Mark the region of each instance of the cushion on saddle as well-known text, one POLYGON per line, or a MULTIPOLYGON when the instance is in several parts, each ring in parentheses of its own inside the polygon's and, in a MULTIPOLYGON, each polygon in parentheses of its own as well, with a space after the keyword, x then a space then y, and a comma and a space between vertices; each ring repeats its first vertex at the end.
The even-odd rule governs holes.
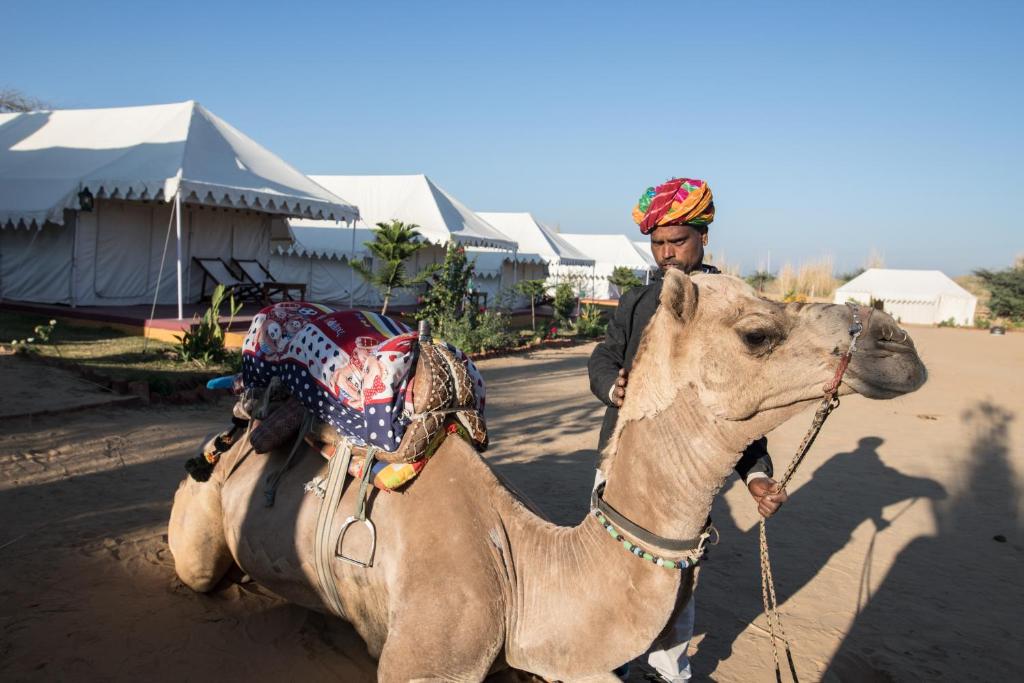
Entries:
POLYGON ((275 376, 304 407, 356 446, 373 446, 390 453, 399 450, 410 423, 417 419, 417 429, 410 437, 422 441, 424 435, 437 431, 433 428, 427 429, 413 407, 418 404, 429 405, 424 400, 416 401, 413 388, 434 393, 453 383, 461 388, 456 406, 481 417, 485 401, 483 380, 475 366, 461 351, 441 342, 429 345, 431 358, 439 354, 448 360, 444 375, 431 369, 439 363, 421 365, 418 334, 396 320, 365 311, 335 311, 320 305, 303 302, 283 302, 264 308, 255 316, 243 346, 242 376, 244 388, 266 388, 275 376), (428 367, 431 381, 427 385, 414 381, 417 367, 428 367), (461 376, 462 383, 452 381, 453 373, 461 376))
MULTIPOLYGON (((447 434, 457 435, 469 442, 473 442, 467 428, 452 422, 440 433, 434 436, 422 458, 413 462, 400 462, 394 463, 375 461, 371 469, 372 484, 378 489, 391 492, 400 488, 414 479, 425 466, 440 444, 443 436, 447 434)), ((348 472, 350 476, 357 480, 361 478, 366 460, 365 455, 354 455, 350 462, 348 472)), ((321 455, 328 460, 334 457, 337 451, 338 443, 321 443, 320 448, 321 455)))

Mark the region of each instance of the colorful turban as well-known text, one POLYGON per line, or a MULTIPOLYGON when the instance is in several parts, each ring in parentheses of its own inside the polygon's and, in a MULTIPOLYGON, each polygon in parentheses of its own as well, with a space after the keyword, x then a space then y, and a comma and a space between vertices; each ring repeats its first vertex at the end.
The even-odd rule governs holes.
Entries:
POLYGON ((680 178, 670 180, 656 187, 649 187, 640 198, 633 210, 633 217, 643 234, 648 234, 658 227, 666 225, 681 224, 697 226, 707 226, 713 221, 715 212, 711 189, 704 180, 680 178))

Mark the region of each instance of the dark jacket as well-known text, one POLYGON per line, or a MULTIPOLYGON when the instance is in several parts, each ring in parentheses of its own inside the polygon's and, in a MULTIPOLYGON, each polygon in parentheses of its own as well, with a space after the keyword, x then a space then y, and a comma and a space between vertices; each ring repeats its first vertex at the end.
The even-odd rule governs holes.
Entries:
MULTIPOLYGON (((619 411, 610 400, 609 394, 621 367, 630 370, 639 345, 642 332, 654 314, 658 305, 663 282, 663 274, 659 271, 653 274, 649 285, 630 289, 620 299, 613 317, 608 326, 605 340, 597 345, 588 362, 591 389, 595 396, 608 406, 604 417, 599 440, 599 449, 603 451, 614 430, 619 411)), ((763 472, 769 476, 773 473, 772 462, 767 450, 767 439, 763 437, 750 444, 735 467, 738 474, 744 479, 752 472, 763 472)), ((704 272, 717 273, 717 269, 710 266, 700 266, 704 272)))

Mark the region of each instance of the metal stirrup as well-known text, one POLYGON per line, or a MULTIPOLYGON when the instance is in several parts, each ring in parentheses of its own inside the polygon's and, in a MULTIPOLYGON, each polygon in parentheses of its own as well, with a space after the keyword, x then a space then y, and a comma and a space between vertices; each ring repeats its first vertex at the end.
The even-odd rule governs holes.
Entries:
POLYGON ((366 494, 377 449, 370 446, 364 461, 359 489, 357 493, 357 505, 356 514, 347 518, 342 524, 335 550, 335 558, 365 568, 372 567, 376 544, 376 533, 374 523, 366 517, 366 494), (359 521, 368 527, 370 535, 370 548, 365 561, 344 555, 343 546, 344 538, 351 525, 359 521))

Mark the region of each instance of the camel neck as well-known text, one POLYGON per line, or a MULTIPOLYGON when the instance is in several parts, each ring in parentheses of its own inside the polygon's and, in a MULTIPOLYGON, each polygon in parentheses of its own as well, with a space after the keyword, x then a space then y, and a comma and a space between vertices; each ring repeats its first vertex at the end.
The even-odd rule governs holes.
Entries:
POLYGON ((511 565, 508 570, 512 588, 506 649, 506 660, 514 667, 526 669, 553 679, 573 671, 577 676, 605 672, 642 654, 669 621, 683 580, 690 577, 685 571, 664 569, 628 553, 619 542, 615 541, 591 514, 575 527, 558 527, 524 512, 506 519, 511 565))
POLYGON ((605 463, 607 481, 604 498, 617 511, 649 532, 666 538, 683 540, 696 537, 703 528, 709 514, 714 496, 740 457, 746 442, 733 436, 691 399, 681 395, 679 399, 658 415, 624 424, 614 450, 605 463))
MULTIPOLYGON (((599 661, 615 666, 642 654, 669 621, 681 587, 690 577, 690 572, 656 566, 626 551, 590 514, 575 528, 556 527, 524 513, 506 517, 512 564, 514 615, 510 627, 507 654, 510 663, 542 674, 539 662, 559 662, 560 671, 574 670, 585 673, 584 667, 599 661), (552 623, 561 625, 558 633, 549 633, 552 623)), ((742 446, 737 446, 714 424, 695 416, 702 415, 682 400, 659 415, 627 425, 617 441, 617 450, 606 463, 605 500, 622 514, 656 535, 682 540, 698 536, 708 515, 713 497, 739 457, 742 446)))

